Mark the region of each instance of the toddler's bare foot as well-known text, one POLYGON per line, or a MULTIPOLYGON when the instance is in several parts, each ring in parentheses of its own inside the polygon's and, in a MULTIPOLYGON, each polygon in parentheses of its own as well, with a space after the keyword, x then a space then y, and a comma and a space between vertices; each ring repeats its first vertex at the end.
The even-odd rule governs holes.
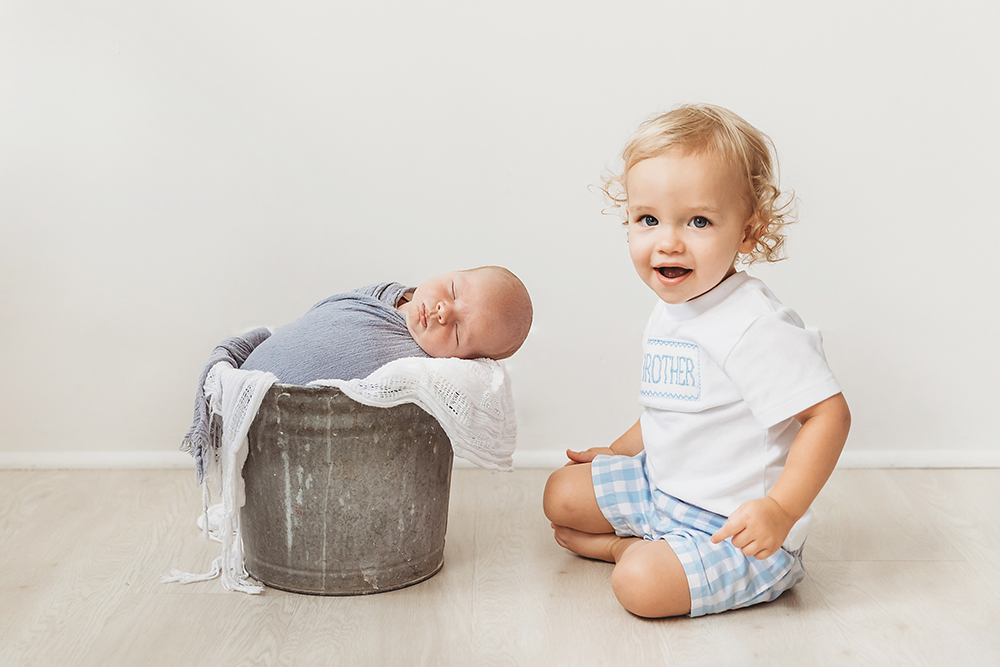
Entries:
POLYGON ((559 545, 583 557, 615 563, 627 545, 627 542, 637 538, 622 538, 613 533, 607 534, 592 534, 553 524, 555 532, 555 539, 559 545))

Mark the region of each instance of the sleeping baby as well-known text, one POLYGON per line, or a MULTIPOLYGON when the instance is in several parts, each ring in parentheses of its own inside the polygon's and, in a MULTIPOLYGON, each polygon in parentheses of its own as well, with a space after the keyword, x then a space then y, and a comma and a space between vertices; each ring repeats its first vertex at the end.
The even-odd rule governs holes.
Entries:
POLYGON ((280 328, 253 348, 239 368, 272 372, 282 383, 303 385, 316 380, 364 378, 390 361, 406 357, 444 357, 505 359, 517 351, 527 336, 532 320, 532 305, 526 288, 514 274, 501 267, 487 266, 444 274, 428 279, 415 288, 395 283, 380 283, 332 296, 318 303, 299 319, 280 328))

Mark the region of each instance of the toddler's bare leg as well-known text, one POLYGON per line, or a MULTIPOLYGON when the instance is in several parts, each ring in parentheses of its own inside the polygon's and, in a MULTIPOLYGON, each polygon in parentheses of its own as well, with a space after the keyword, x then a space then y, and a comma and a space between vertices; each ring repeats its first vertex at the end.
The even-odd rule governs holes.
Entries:
POLYGON ((612 576, 612 587, 616 597, 625 609, 636 615, 652 618, 689 614, 691 608, 690 591, 686 574, 679 560, 668 543, 662 540, 650 541, 634 537, 623 538, 612 534, 591 534, 556 525, 556 540, 560 545, 581 556, 616 563, 612 576))
POLYGON ((690 593, 686 574, 679 560, 668 543, 662 540, 650 541, 632 537, 624 538, 617 536, 599 508, 593 486, 590 464, 576 464, 559 469, 550 476, 543 497, 544 510, 554 527, 556 541, 562 546, 582 556, 616 563, 612 576, 613 591, 624 608, 636 615, 653 618, 688 614, 690 610, 690 593))
POLYGON ((613 528, 605 518, 597 502, 591 475, 591 463, 582 463, 567 466, 559 469, 552 473, 547 482, 543 497, 543 507, 546 517, 555 525, 593 534, 614 533, 613 528))
POLYGON ((618 558, 612 576, 612 587, 616 597, 625 609, 636 615, 651 618, 685 615, 691 611, 690 590, 686 574, 680 561, 668 543, 663 540, 650 541, 631 537, 618 558))

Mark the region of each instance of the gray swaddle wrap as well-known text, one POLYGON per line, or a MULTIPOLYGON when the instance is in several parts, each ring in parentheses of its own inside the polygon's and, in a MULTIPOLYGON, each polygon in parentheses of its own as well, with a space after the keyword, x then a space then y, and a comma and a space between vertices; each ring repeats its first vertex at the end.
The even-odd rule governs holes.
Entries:
POLYGON ((272 336, 257 347, 240 367, 245 370, 259 370, 274 373, 282 383, 301 385, 320 379, 337 379, 348 380, 366 377, 390 361, 407 357, 427 357, 407 329, 404 316, 394 306, 410 288, 398 283, 389 282, 370 285, 351 292, 336 294, 318 303, 299 319, 275 330, 272 336))
POLYGON ((405 317, 394 306, 410 288, 392 281, 370 285, 351 292, 336 294, 316 304, 302 317, 272 333, 263 328, 225 340, 216 347, 199 377, 193 423, 182 443, 181 450, 190 452, 195 458, 197 479, 200 484, 206 467, 205 456, 214 455, 218 447, 217 425, 210 419, 203 386, 210 370, 217 362, 224 361, 236 369, 272 372, 281 383, 304 385, 316 380, 348 380, 364 378, 391 361, 409 357, 429 358, 412 337, 406 326, 405 317))

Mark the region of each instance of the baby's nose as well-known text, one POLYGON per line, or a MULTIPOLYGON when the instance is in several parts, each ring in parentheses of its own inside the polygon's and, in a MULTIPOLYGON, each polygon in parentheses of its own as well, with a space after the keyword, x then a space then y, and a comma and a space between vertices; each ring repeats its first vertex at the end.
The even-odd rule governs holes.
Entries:
POLYGON ((436 305, 436 316, 440 323, 445 324, 450 317, 452 310, 451 305, 446 301, 439 301, 436 305))

